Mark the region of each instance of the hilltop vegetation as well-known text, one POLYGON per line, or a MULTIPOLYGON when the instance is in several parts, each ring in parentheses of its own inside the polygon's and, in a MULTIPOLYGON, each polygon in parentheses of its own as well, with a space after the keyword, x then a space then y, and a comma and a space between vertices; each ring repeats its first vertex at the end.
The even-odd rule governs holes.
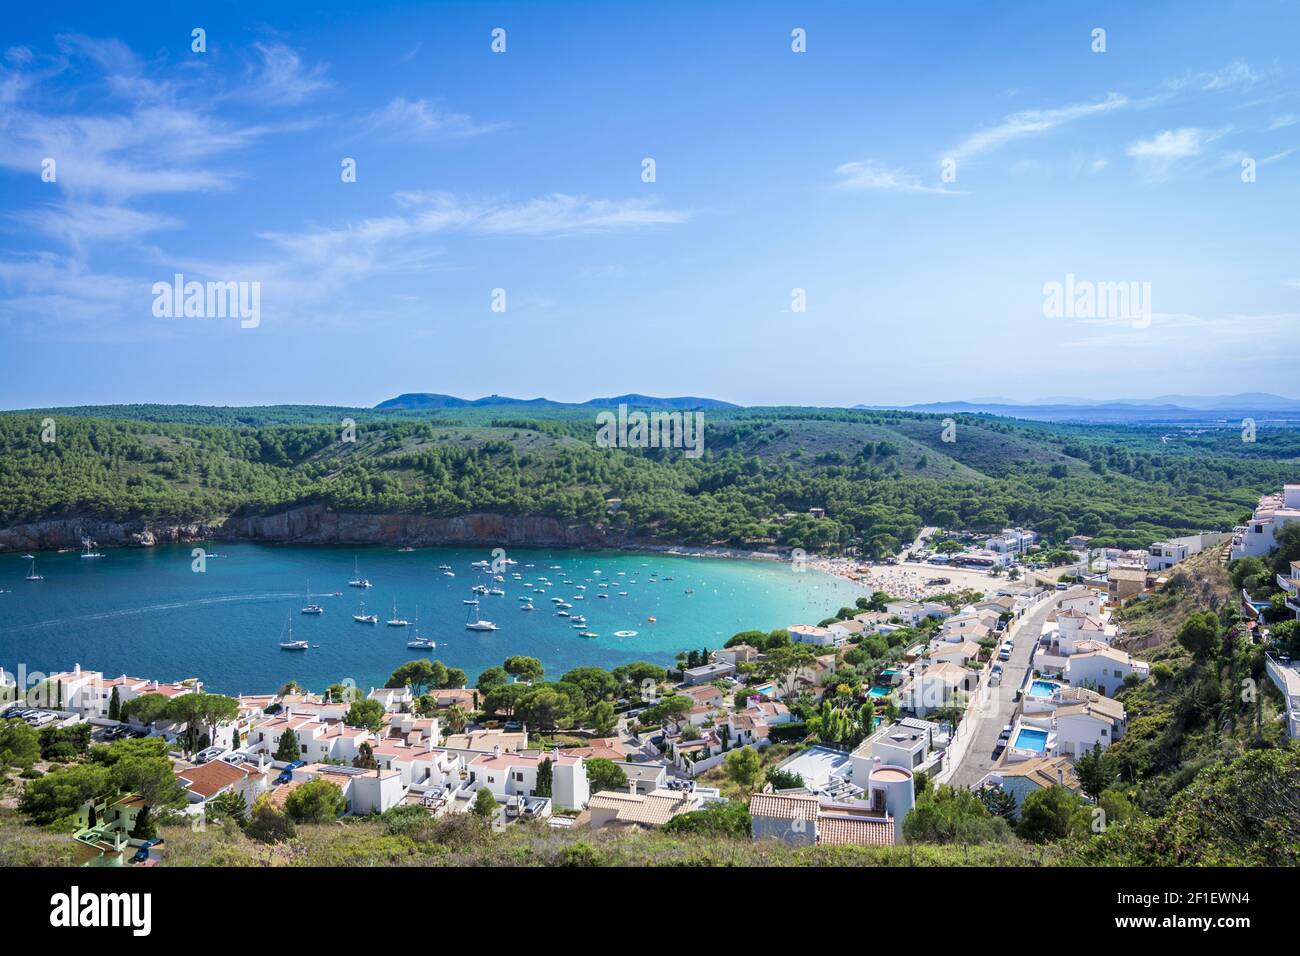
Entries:
POLYGON ((1266 676, 1263 646, 1251 643, 1231 597, 1233 588, 1215 550, 1180 564, 1167 582, 1150 600, 1135 603, 1118 615, 1130 650, 1151 663, 1151 678, 1119 694, 1127 712, 1128 731, 1108 752, 1120 779, 1137 805, 1152 815, 1165 813, 1174 797, 1202 770, 1238 758, 1251 750, 1281 746, 1284 737, 1279 717, 1281 699, 1266 676))
MULTIPOLYGON (((591 410, 529 405, 411 413, 288 406, 262 410, 143 406, 56 412, 57 440, 42 442, 42 414, 0 414, 0 527, 49 518, 206 521, 237 513, 265 513, 297 505, 321 504, 340 511, 454 516, 479 512, 547 516, 627 535, 685 543, 739 546, 768 543, 831 551, 858 546, 871 556, 891 552, 928 524, 991 531, 1013 523, 1032 526, 1055 541, 1076 532, 1095 536, 1097 543, 1144 547, 1153 537, 1232 525, 1248 512, 1258 495, 1294 475, 1288 461, 1249 456, 1184 454, 1133 430, 1099 429, 1087 436, 978 416, 956 422, 955 442, 943 441, 943 419, 910 413, 786 409, 710 411, 704 457, 689 459, 676 449, 598 449, 591 410), (355 441, 342 440, 345 417, 356 420, 355 441), (810 507, 825 507, 829 518, 816 522, 805 515, 810 507), (788 511, 802 516, 786 523, 775 518, 788 511), (614 513, 605 502, 623 500, 614 513)), ((1293 451, 1286 432, 1269 436, 1281 453, 1293 451)))

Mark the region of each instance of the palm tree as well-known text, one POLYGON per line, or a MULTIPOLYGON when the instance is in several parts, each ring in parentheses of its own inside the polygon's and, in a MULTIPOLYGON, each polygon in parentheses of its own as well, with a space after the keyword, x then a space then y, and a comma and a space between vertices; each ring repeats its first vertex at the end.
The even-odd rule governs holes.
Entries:
POLYGON ((448 729, 453 733, 459 733, 464 729, 468 722, 468 715, 460 705, 454 703, 446 712, 444 716, 448 729))

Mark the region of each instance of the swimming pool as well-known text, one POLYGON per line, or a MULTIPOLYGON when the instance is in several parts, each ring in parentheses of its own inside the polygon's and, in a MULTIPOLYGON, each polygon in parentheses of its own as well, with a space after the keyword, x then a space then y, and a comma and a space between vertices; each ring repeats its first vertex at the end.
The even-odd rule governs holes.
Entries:
POLYGON ((760 695, 769 697, 773 696, 774 686, 772 683, 768 683, 753 689, 754 693, 760 695))
POLYGON ((886 687, 875 686, 870 688, 869 693, 869 698, 878 699, 888 697, 893 689, 886 687))
POLYGON ((1055 682, 1039 679, 1035 679, 1032 683, 1029 690, 1029 696, 1043 698, 1050 698, 1061 685, 1055 682))
POLYGON ((1048 733, 1044 730, 1021 728, 1016 738, 1015 748, 1040 753, 1045 752, 1048 733))

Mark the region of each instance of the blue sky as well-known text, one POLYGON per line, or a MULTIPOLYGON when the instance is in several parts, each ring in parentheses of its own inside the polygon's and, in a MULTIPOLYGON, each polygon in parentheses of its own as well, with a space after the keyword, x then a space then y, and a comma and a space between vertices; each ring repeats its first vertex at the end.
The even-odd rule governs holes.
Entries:
POLYGON ((1296 4, 925 4, 580 4, 316 4, 282 12, 265 3, 226 3, 196 14, 189 4, 14 6, 0 31, 0 407, 127 402, 372 404, 406 390, 578 400, 623 392, 706 395, 744 403, 852 405, 999 396, 1108 398, 1269 390, 1293 396, 1299 346, 1300 20, 1296 4), (155 318, 151 286, 180 272, 190 280, 260 282, 261 321, 155 318), (1072 274, 1085 281, 1150 282, 1151 321, 1044 317, 1044 285, 1072 274), (356 159, 357 182, 341 182, 342 159, 356 159), (491 52, 492 29, 506 30, 506 53, 491 52), (206 30, 206 53, 191 52, 193 28, 206 30), (791 51, 792 29, 806 30, 806 53, 791 51), (491 311, 493 289, 506 290, 506 312, 491 311), (656 182, 642 182, 643 158, 655 159, 656 182), (56 182, 42 182, 43 159, 56 160, 56 182), (1096 27, 1106 29, 1106 52, 1091 52, 1096 27), (792 310, 792 289, 805 289, 807 311, 792 310), (1242 182, 1242 160, 1255 161, 1255 182, 1242 182))

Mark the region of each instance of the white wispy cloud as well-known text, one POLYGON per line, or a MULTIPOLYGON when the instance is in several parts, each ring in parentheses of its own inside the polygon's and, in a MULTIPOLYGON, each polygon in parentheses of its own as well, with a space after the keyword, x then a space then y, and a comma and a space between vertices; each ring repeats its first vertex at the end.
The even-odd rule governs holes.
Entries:
POLYGON ((362 121, 361 130, 369 135, 378 133, 400 138, 423 139, 434 138, 463 138, 477 136, 500 129, 502 125, 478 123, 466 114, 446 110, 441 104, 425 99, 413 100, 399 97, 390 101, 385 107, 370 114, 362 121))
POLYGON ((79 250, 94 242, 134 240, 158 231, 177 228, 181 225, 180 220, 168 215, 131 209, 123 206, 61 200, 14 214, 14 220, 79 250))
POLYGON ((950 154, 959 160, 990 152, 1014 141, 1042 134, 1079 120, 1120 110, 1130 105, 1129 99, 1123 95, 1111 93, 1101 102, 1068 105, 1060 108, 1023 110, 1008 115, 997 125, 979 130, 967 136, 950 154))
POLYGON ((1173 159, 1196 155, 1202 152, 1207 138, 1206 130, 1198 128, 1184 128, 1176 130, 1165 130, 1145 140, 1140 139, 1131 144, 1126 151, 1127 155, 1140 159, 1173 159))
POLYGON ((1293 114, 1283 114, 1273 119, 1268 127, 1268 131, 1274 131, 1280 129, 1287 128, 1294 125, 1298 122, 1297 117, 1293 114))
POLYGON ((404 214, 370 218, 341 227, 313 229, 297 233, 267 232, 259 236, 307 263, 324 263, 340 249, 371 249, 456 233, 485 237, 542 237, 582 235, 682 223, 691 217, 688 212, 664 208, 647 199, 605 200, 557 193, 517 203, 464 199, 448 193, 411 191, 396 193, 394 198, 404 214))
POLYGON ((945 185, 926 184, 916 175, 901 169, 891 169, 873 160, 846 162, 835 169, 835 174, 840 178, 836 186, 847 189, 916 193, 936 193, 948 195, 958 194, 958 190, 950 189, 945 185))
MULTIPOLYGON (((1210 131, 1196 126, 1161 131, 1149 137, 1136 140, 1126 148, 1126 155, 1134 159, 1143 175, 1150 179, 1162 179, 1167 177, 1179 163, 1202 155, 1208 146, 1220 139, 1230 131, 1231 126, 1210 131)), ((1240 160, 1230 156, 1224 158, 1224 162, 1236 162, 1240 160)))
POLYGON ((1165 86, 1171 90, 1180 91, 1187 90, 1209 92, 1235 90, 1250 90, 1263 78, 1246 61, 1238 59, 1214 70, 1187 73, 1178 78, 1167 80, 1165 86))
POLYGON ((250 67, 248 83, 242 91, 248 99, 276 106, 296 105, 330 88, 332 84, 326 77, 327 68, 325 64, 305 65, 297 52, 283 43, 258 43, 253 46, 260 62, 250 67))

